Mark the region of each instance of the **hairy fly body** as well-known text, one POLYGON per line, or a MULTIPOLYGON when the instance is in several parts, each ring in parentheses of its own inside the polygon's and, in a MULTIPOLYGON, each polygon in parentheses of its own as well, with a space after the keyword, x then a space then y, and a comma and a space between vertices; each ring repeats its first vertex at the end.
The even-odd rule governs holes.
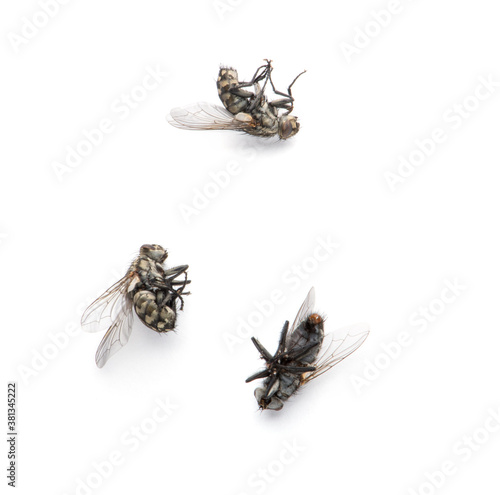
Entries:
POLYGON ((140 254, 132 263, 125 276, 112 286, 86 309, 82 317, 81 323, 86 331, 95 332, 107 327, 107 331, 97 350, 95 359, 98 367, 103 367, 111 356, 127 343, 132 329, 133 319, 133 308, 139 318, 146 326, 159 333, 164 333, 174 329, 178 310, 183 310, 183 296, 190 293, 183 290, 191 282, 187 278, 188 265, 182 265, 169 269, 165 268, 163 264, 168 255, 167 251, 159 245, 153 244, 145 244, 140 249, 140 254), (176 301, 181 301, 178 309, 176 301), (183 279, 177 280, 182 275, 183 279))
POLYGON ((290 115, 293 109, 294 99, 291 92, 291 88, 297 79, 303 72, 296 77, 289 86, 286 93, 276 90, 271 75, 273 68, 270 61, 266 59, 266 63, 257 69, 249 82, 240 81, 236 69, 229 67, 221 67, 217 80, 217 88, 219 97, 225 108, 207 103, 200 103, 187 107, 173 109, 167 118, 170 124, 179 128, 194 130, 235 130, 262 137, 270 137, 278 135, 280 139, 287 139, 298 133, 300 126, 297 117, 290 115), (267 83, 280 98, 269 101, 265 93, 267 83))
POLYGON ((251 338, 266 365, 265 369, 249 377, 246 382, 264 377, 263 385, 255 390, 254 394, 260 409, 280 410, 286 400, 298 391, 300 387, 327 371, 351 354, 364 342, 368 335, 369 331, 366 325, 357 325, 343 330, 344 337, 336 338, 331 334, 324 336, 324 317, 314 312, 315 288, 311 288, 298 313, 290 330, 288 320, 282 329, 277 350, 273 356, 256 338, 251 338), (324 342, 328 339, 329 343, 324 342))
POLYGON ((219 97, 224 106, 231 114, 236 115, 242 112, 248 113, 252 104, 256 101, 256 97, 263 91, 258 85, 260 81, 267 78, 270 68, 270 64, 269 63, 259 67, 252 78, 250 82, 240 82, 238 76, 237 70, 229 67, 221 67, 217 79, 217 88, 219 97), (256 90, 255 92, 245 89, 254 86, 256 90))

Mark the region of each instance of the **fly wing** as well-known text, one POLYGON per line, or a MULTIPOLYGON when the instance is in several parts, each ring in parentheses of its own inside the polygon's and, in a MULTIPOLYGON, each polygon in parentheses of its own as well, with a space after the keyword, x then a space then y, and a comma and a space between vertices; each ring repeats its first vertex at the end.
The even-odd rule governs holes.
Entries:
POLYGON ((169 115, 167 115, 167 120, 172 126, 183 129, 196 130, 243 130, 252 125, 253 119, 248 115, 248 119, 244 118, 247 114, 239 114, 242 118, 237 118, 223 107, 208 103, 203 102, 185 107, 172 109, 169 115))
POLYGON ((328 334, 325 338, 323 344, 324 348, 315 365, 317 370, 304 374, 303 383, 306 383, 326 372, 346 358, 361 346, 369 335, 369 329, 367 324, 357 324, 338 330, 335 334, 328 334))
POLYGON ((99 368, 103 367, 112 355, 113 355, 125 345, 128 341, 133 327, 132 298, 126 295, 123 300, 123 304, 118 314, 104 336, 96 352, 95 360, 96 364, 99 368))
POLYGON ((95 332, 103 330, 109 326, 118 316, 122 312, 125 303, 126 295, 135 281, 135 274, 130 272, 108 289, 89 306, 84 312, 81 319, 81 324, 84 330, 88 332, 95 332))
POLYGON ((313 286, 308 293, 299 310, 291 327, 287 340, 291 338, 293 334, 302 321, 304 321, 309 314, 313 313, 315 302, 315 290, 313 286))

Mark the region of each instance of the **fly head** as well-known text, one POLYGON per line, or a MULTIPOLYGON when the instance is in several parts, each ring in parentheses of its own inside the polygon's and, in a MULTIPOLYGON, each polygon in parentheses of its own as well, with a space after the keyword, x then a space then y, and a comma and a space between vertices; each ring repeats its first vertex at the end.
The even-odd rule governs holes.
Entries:
POLYGON ((298 133, 300 126, 297 117, 289 115, 283 115, 279 120, 279 124, 278 131, 280 139, 284 140, 294 136, 298 133))
POLYGON ((283 402, 277 397, 275 395, 271 396, 268 395, 265 388, 260 387, 255 390, 254 394, 260 409, 264 410, 268 409, 277 411, 283 409, 283 402))

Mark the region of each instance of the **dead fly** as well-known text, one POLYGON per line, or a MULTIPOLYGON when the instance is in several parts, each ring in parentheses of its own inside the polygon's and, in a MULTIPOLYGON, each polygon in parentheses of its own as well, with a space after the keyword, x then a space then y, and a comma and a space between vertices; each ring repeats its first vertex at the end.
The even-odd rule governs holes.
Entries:
POLYGON ((274 355, 268 352, 256 338, 252 338, 253 343, 266 363, 266 368, 249 377, 246 382, 261 378, 265 379, 262 387, 257 388, 254 393, 260 409, 281 410, 283 403, 303 385, 324 373, 340 362, 362 345, 369 333, 367 326, 362 324, 344 329, 345 336, 337 338, 330 334, 324 337, 324 317, 313 311, 315 297, 314 288, 311 288, 298 313, 289 332, 289 321, 286 321, 282 330, 277 351, 274 355))
POLYGON ((125 276, 111 287, 88 307, 83 314, 81 323, 86 331, 93 332, 109 327, 97 350, 95 358, 96 363, 99 368, 103 367, 111 356, 127 343, 132 329, 133 321, 133 307, 139 318, 146 326, 159 333, 168 332, 174 328, 178 309, 183 310, 183 296, 190 293, 183 290, 191 282, 187 278, 188 265, 181 265, 174 268, 167 269, 162 265, 168 255, 167 251, 157 244, 145 244, 140 249, 140 254, 132 263, 125 276), (185 277, 181 280, 175 280, 182 275, 185 277), (177 300, 181 302, 177 308, 177 300))
POLYGON ((167 118, 170 124, 178 128, 194 130, 231 130, 242 131, 255 136, 268 137, 278 135, 280 139, 287 139, 295 135, 299 130, 300 126, 296 117, 291 115, 294 104, 291 89, 296 80, 303 72, 296 77, 289 86, 286 93, 276 90, 271 75, 273 68, 270 61, 266 59, 266 64, 259 67, 249 82, 240 82, 236 69, 223 67, 220 69, 217 81, 217 90, 224 107, 207 103, 200 103, 186 107, 173 109, 167 118), (280 98, 269 102, 264 91, 268 82, 272 89, 280 98))

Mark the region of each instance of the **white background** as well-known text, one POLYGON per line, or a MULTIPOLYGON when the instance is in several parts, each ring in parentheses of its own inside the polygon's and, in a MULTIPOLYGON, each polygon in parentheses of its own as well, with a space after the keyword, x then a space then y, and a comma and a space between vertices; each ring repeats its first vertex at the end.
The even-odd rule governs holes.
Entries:
MULTIPOLYGON (((363 42, 361 33, 376 13, 394 3, 386 1, 239 1, 218 12, 211 1, 70 1, 28 40, 18 42, 24 25, 41 11, 38 2, 25 0, 2 5, 1 161, 2 378, 18 382, 18 494, 222 493, 416 493, 429 474, 453 464, 453 476, 434 476, 439 489, 426 484, 420 493, 499 493, 500 434, 480 430, 499 405, 499 298, 498 174, 499 86, 483 102, 473 99, 481 78, 500 81, 498 6, 490 0, 403 1, 384 27, 369 24, 370 39, 348 59, 341 48, 363 42), (80 332, 79 321, 84 306, 124 273, 142 243, 158 243, 169 249, 168 265, 190 264, 191 292, 175 333, 159 336, 137 322, 129 343, 99 371, 92 358, 102 335, 80 332), (316 287, 318 311, 327 315, 326 332, 360 321, 370 323, 371 336, 355 354, 292 398, 280 413, 258 412, 251 385, 243 381, 263 365, 248 337, 254 334, 273 351, 284 319, 293 319, 310 286, 316 287), (215 81, 220 63, 235 66, 246 80, 265 57, 273 59, 275 84, 282 89, 303 69, 308 69, 293 88, 302 131, 288 142, 265 141, 231 132, 188 132, 170 127, 164 118, 171 108, 199 101, 218 102, 215 81), (53 169, 103 118, 115 126, 81 163, 58 178, 53 169), (407 157, 439 127, 448 137, 392 190, 385 172, 398 173, 399 156, 407 157), (179 210, 214 180, 210 177, 231 162, 239 164, 239 172, 201 211, 187 219, 179 210), (120 99, 141 84, 149 68, 170 73, 127 114, 116 109, 120 99), (245 335, 238 328, 273 291, 282 291, 282 301, 245 335), (149 420, 159 401, 168 400, 177 407, 166 421, 154 425, 149 420), (104 479, 97 477, 95 463, 102 464, 116 450, 124 460, 104 479), (314 267, 318 239, 330 238, 340 245, 314 267), (403 333, 412 342, 390 359, 383 351, 403 333), (453 301, 439 302, 447 281, 463 287, 453 301), (156 430, 133 446, 125 440, 142 425, 156 430), (482 443, 470 457, 462 436, 475 434, 482 443), (457 121, 454 105, 465 102, 475 110, 457 121), (290 269, 306 264, 301 281, 290 278, 290 269), (300 452, 281 457, 286 442, 300 446, 300 452), (436 314, 429 323, 417 314, 430 306, 436 314), (77 488, 80 480, 97 480, 97 489, 77 488), (353 384, 367 373, 370 378, 361 386, 353 384), (50 342, 59 335, 59 348, 50 342), (240 340, 229 347, 230 336, 240 340)), ((7 467, 5 442, 1 465, 7 467)))

